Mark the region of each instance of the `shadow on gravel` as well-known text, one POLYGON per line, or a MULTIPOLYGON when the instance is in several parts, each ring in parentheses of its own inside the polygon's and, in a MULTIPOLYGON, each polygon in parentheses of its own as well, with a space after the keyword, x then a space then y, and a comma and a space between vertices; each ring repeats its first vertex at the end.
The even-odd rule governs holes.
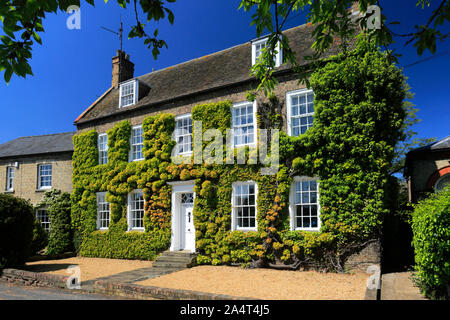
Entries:
POLYGON ((69 267, 73 265, 74 264, 69 264, 63 263, 59 264, 55 263, 57 264, 41 264, 27 265, 22 267, 21 269, 24 270, 34 272, 45 272, 61 270, 65 270, 69 267))

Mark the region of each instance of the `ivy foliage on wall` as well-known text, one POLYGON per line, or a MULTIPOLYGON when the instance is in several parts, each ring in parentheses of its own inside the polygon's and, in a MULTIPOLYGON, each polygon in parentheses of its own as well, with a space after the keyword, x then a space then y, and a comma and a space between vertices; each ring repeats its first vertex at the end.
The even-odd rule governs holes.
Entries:
POLYGON ((53 255, 65 253, 73 251, 73 231, 71 223, 71 197, 69 193, 54 189, 55 190, 46 191, 41 201, 37 204, 36 208, 45 207, 49 217, 50 225, 50 229, 46 251, 46 255, 53 255))
MULTIPOLYGON (((295 267, 302 265, 312 265, 343 272, 346 257, 372 239, 378 239, 383 216, 387 211, 386 194, 388 168, 392 160, 396 143, 403 138, 402 129, 406 114, 402 104, 406 92, 404 78, 396 66, 388 63, 385 55, 365 39, 361 39, 355 50, 334 57, 320 69, 311 74, 311 84, 315 94, 314 126, 298 138, 280 134, 280 166, 277 175, 260 175, 261 165, 220 164, 198 165, 191 162, 179 165, 171 162, 171 153, 175 143, 172 138, 176 118, 170 114, 161 114, 147 117, 143 122, 144 160, 128 163, 131 124, 127 121, 116 124, 108 133, 108 164, 98 165, 97 134, 94 130, 74 136, 74 164, 72 207, 72 222, 76 231, 80 255, 101 257, 152 259, 161 251, 169 248, 171 232, 171 190, 170 181, 195 180, 194 222, 196 233, 197 262, 201 264, 222 264, 241 263, 259 266, 289 265, 295 267), (294 176, 320 177, 321 232, 290 231, 289 194, 294 176), (232 182, 251 180, 258 184, 257 211, 258 232, 231 231, 232 197, 232 182), (145 203, 144 232, 127 232, 127 194, 135 189, 143 189, 145 203), (108 231, 97 231, 96 192, 106 192, 111 206, 111 223, 108 231)), ((202 121, 203 131, 210 128, 218 129, 224 135, 231 126, 231 101, 194 106, 192 113, 193 120, 202 121)), ((279 128, 283 101, 272 99, 268 101, 257 101, 258 107, 258 128, 279 128)), ((203 150, 209 146, 205 141, 203 150)))

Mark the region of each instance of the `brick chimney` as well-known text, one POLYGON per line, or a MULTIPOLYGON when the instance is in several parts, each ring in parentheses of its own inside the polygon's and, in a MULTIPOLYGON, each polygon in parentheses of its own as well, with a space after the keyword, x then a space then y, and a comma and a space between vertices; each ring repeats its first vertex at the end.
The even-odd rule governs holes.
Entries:
POLYGON ((112 87, 117 88, 121 82, 134 78, 134 65, 129 59, 129 55, 122 51, 117 49, 117 55, 112 58, 112 87))

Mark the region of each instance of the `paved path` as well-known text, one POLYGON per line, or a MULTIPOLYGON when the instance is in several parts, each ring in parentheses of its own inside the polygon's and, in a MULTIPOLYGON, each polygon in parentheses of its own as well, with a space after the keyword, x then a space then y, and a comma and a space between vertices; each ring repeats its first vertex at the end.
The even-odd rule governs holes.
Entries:
POLYGON ((150 267, 148 268, 142 268, 111 275, 109 276, 103 277, 81 282, 81 288, 83 291, 92 292, 94 291, 93 284, 94 286, 95 281, 101 280, 106 281, 117 283, 125 283, 129 284, 154 278, 174 272, 183 270, 179 268, 158 268, 150 267))
POLYGON ((381 292, 381 300, 426 300, 420 293, 419 289, 415 287, 413 282, 410 278, 411 274, 410 272, 401 272, 399 273, 388 273, 382 275, 381 292))
POLYGON ((116 300, 120 300, 124 299, 123 297, 105 296, 106 295, 93 294, 89 293, 89 294, 79 292, 60 289, 47 288, 29 287, 13 285, 8 284, 0 283, 0 300, 116 300))

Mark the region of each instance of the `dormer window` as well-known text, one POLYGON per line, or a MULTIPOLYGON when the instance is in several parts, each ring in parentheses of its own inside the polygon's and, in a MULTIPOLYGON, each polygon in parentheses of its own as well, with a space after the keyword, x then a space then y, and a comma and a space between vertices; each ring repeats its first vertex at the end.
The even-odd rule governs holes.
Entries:
POLYGON ((138 99, 138 81, 134 79, 135 80, 128 81, 120 84, 120 107, 125 107, 137 103, 138 99))
MULTIPOLYGON (((266 38, 252 42, 252 65, 256 64, 257 60, 260 56, 262 52, 262 50, 266 47, 268 39, 269 38, 266 38)), ((277 53, 274 58, 275 62, 275 67, 279 67, 282 63, 282 53, 280 44, 278 41, 276 48, 274 49, 278 52, 277 53)))

